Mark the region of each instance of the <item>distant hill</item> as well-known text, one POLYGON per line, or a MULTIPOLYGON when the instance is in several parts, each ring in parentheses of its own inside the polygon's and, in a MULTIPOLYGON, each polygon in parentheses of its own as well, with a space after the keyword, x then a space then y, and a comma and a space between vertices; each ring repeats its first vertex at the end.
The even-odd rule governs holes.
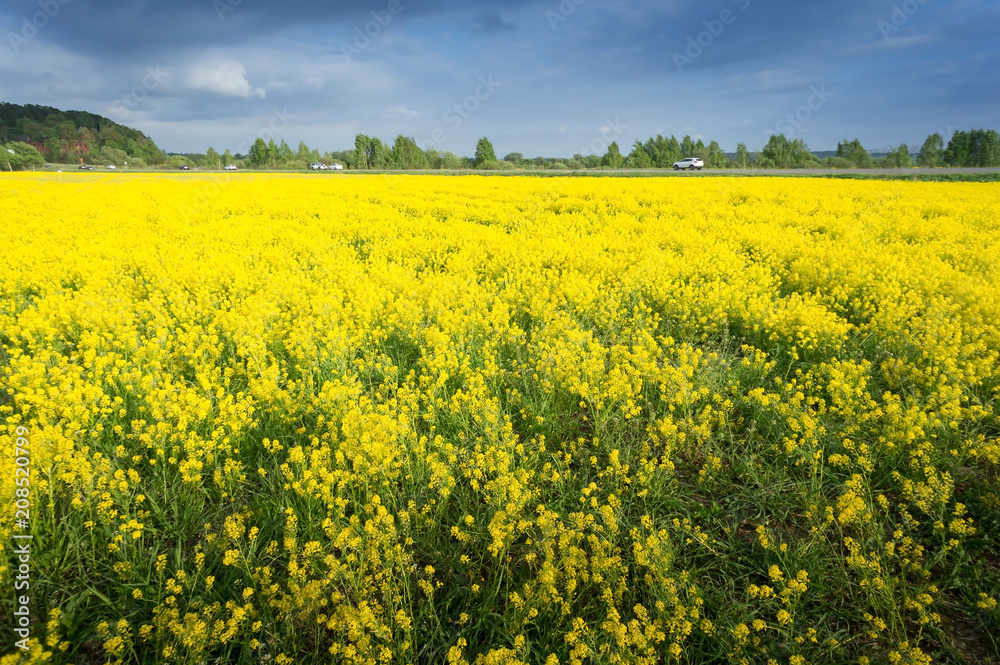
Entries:
POLYGON ((117 123, 105 117, 84 111, 64 111, 48 106, 15 104, 0 102, 0 143, 18 141, 30 144, 39 150, 48 162, 63 163, 74 163, 80 160, 92 163, 118 163, 130 158, 134 163, 159 164, 166 160, 166 155, 149 137, 137 130, 117 123))

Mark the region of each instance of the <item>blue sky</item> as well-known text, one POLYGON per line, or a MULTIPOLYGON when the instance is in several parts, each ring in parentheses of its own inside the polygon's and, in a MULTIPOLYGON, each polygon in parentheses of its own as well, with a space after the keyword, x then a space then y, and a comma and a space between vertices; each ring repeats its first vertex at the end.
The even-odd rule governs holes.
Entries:
POLYGON ((806 141, 813 150, 835 149, 838 140, 857 137, 872 151, 905 142, 916 148, 929 133, 1000 126, 1000 0, 925 0, 810 2, 783 0, 553 0, 543 1, 373 0, 349 4, 320 0, 193 0, 110 2, 94 0, 6 0, 0 10, 0 100, 95 112, 142 130, 169 152, 239 149, 258 134, 327 150, 348 149, 359 131, 390 142, 401 133, 440 149, 471 156, 478 137, 489 136, 499 156, 516 150, 530 157, 602 152, 615 139, 626 154, 633 141, 659 133, 715 139, 729 152, 741 141, 756 150, 776 131, 806 141))

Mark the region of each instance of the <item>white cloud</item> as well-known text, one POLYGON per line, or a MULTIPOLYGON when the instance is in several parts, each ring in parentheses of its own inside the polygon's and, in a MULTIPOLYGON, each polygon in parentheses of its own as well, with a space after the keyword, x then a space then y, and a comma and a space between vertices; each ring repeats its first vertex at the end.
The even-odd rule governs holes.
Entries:
POLYGON ((391 118, 418 117, 422 115, 420 112, 408 109, 405 105, 399 105, 391 108, 386 111, 385 116, 391 118))
POLYGON ((189 84, 192 89, 216 93, 221 95, 248 98, 254 96, 262 99, 267 95, 262 87, 253 87, 246 77, 246 70, 239 61, 223 61, 213 64, 199 64, 192 67, 188 78, 189 84))
POLYGON ((860 54, 883 51, 904 49, 929 45, 941 40, 940 36, 927 34, 895 37, 894 36, 858 46, 847 50, 847 54, 860 54))

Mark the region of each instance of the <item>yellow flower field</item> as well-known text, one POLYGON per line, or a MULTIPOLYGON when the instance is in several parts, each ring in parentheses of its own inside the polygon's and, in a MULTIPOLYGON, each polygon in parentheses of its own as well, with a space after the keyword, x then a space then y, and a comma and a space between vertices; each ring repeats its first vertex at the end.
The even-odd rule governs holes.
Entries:
POLYGON ((0 640, 0 663, 309 663, 859 663, 996 662, 1000 659, 1000 191, 998 185, 759 178, 561 178, 311 175, 158 176, 75 174, 5 175, 0 180, 0 640))

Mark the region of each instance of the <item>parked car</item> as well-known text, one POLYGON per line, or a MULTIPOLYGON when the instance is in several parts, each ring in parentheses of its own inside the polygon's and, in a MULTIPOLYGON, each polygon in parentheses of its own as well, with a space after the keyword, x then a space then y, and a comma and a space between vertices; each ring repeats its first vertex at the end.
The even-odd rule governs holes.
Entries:
POLYGON ((180 171, 181 170, 190 170, 190 166, 186 164, 179 166, 180 171))
POLYGON ((700 170, 704 168, 704 164, 703 160, 699 158, 689 157, 674 163, 673 166, 674 170, 679 170, 683 169, 692 170, 700 170))
POLYGON ((112 164, 108 164, 106 168, 108 169, 106 170, 116 170, 116 165, 112 164))
POLYGON ((90 165, 81 164, 79 167, 80 170, 94 170, 94 167, 90 165))
POLYGON ((238 169, 237 165, 233 164, 231 164, 224 166, 225 170, 236 170, 238 169))
POLYGON ((320 170, 324 165, 318 162, 314 162, 310 164, 310 168, 313 170, 320 170))
POLYGON ((343 170, 343 165, 338 163, 339 164, 334 164, 329 167, 332 170, 343 170))

